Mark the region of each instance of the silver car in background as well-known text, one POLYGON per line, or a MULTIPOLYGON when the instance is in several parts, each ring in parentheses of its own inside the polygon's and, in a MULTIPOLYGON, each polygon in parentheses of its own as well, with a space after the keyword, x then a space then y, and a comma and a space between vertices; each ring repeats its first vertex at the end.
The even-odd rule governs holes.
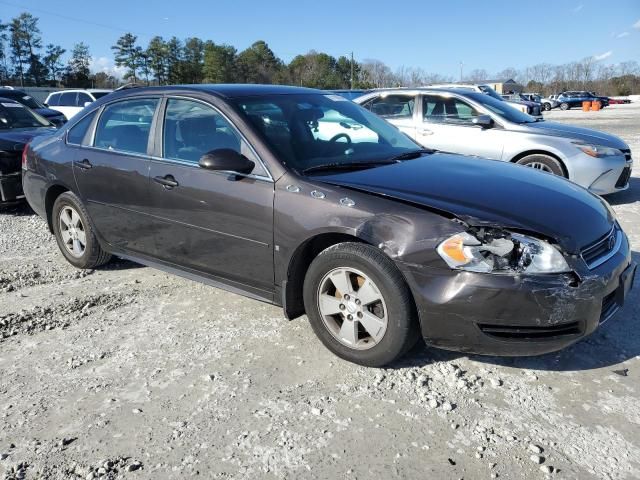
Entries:
POLYGON ((442 151, 512 162, 562 176, 600 195, 604 195, 627 189, 632 168, 631 150, 625 142, 616 136, 594 130, 547 121, 525 114, 502 101, 485 94, 462 89, 439 89, 419 88, 378 90, 357 98, 355 102, 384 118, 424 146, 442 151))

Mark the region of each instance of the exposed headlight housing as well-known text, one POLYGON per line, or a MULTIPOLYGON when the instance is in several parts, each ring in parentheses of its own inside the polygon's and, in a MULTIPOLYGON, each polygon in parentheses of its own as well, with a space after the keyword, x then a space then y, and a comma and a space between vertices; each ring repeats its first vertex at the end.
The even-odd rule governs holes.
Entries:
POLYGON ((494 229, 480 229, 473 232, 461 232, 450 237, 441 243, 437 249, 438 253, 451 268, 474 272, 500 274, 537 274, 560 273, 571 271, 564 257, 555 246, 543 240, 516 233, 494 229))
POLYGON ((612 156, 624 155, 622 151, 618 149, 599 145, 580 142, 572 142, 576 147, 584 153, 595 158, 602 158, 612 156))

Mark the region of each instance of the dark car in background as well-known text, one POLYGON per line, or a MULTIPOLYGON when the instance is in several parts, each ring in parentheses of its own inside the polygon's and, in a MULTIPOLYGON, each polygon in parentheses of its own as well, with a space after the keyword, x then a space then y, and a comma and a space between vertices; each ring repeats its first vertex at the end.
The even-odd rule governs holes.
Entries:
POLYGON ((63 113, 47 107, 35 98, 23 91, 11 88, 12 89, 6 88, 0 88, 0 97, 11 99, 31 109, 41 116, 48 120, 57 127, 59 127, 66 123, 67 119, 63 113))
POLYGON ((0 97, 0 208, 23 200, 24 196, 21 181, 21 159, 25 146, 32 138, 55 130, 50 122, 23 105, 9 98, 0 97))
POLYGON ((584 91, 566 91, 558 95, 556 99, 559 103, 559 108, 562 110, 566 110, 575 107, 582 107, 583 102, 586 101, 592 102, 596 101, 600 102, 602 108, 609 105, 609 101, 608 97, 598 96, 592 92, 584 91))
POLYGON ((129 89, 98 100, 51 137, 33 139, 23 165, 24 188, 28 201, 53 232, 63 256, 77 268, 95 268, 116 255, 283 307, 287 319, 306 314, 317 337, 337 356, 363 365, 382 366, 401 356, 422 336, 430 345, 467 352, 508 355, 540 354, 562 348, 593 332, 623 305, 636 273, 627 238, 607 202, 563 178, 499 161, 486 161, 424 149, 395 127, 356 104, 334 94, 305 88, 261 85, 202 85, 129 89))

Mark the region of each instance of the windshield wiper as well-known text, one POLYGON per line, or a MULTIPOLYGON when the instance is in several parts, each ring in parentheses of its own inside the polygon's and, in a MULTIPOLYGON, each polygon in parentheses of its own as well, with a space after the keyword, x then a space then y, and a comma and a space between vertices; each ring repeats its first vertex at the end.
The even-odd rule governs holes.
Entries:
POLYGON ((304 174, 320 171, 331 170, 351 170, 372 168, 377 166, 386 165, 397 163, 395 160, 381 160, 383 161, 367 162, 330 163, 317 165, 306 168, 301 172, 304 174))
POLYGON ((399 154, 388 159, 391 161, 404 160, 408 160, 418 158, 425 154, 431 154, 436 151, 432 149, 416 149, 418 150, 413 150, 399 154))

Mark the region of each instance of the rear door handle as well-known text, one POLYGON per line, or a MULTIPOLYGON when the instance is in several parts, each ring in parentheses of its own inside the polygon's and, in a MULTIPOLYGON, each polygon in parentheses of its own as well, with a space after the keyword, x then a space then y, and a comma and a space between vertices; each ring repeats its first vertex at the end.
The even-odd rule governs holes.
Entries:
POLYGON ((92 166, 91 162, 87 159, 83 159, 82 161, 76 161, 75 164, 78 167, 84 170, 87 170, 92 168, 92 166))
POLYGON ((179 186, 179 184, 172 175, 165 175, 164 177, 162 176, 158 176, 154 177, 154 181, 162 185, 166 188, 169 189, 179 186))

